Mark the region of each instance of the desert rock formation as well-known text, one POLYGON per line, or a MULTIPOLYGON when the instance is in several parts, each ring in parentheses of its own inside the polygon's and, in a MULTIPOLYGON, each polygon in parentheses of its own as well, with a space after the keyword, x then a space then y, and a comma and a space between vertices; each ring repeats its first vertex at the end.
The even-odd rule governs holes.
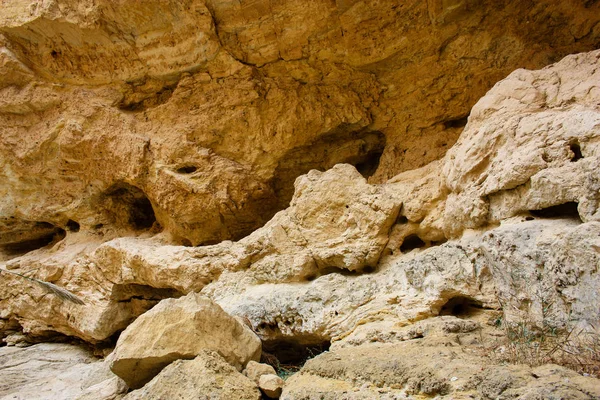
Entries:
POLYGON ((401 398, 432 395, 441 398, 598 398, 598 381, 590 376, 600 364, 598 354, 576 353, 592 364, 576 372, 554 364, 563 348, 575 353, 591 343, 600 348, 600 49, 600 2, 584 1, 521 3, 513 1, 300 1, 151 0, 141 5, 129 1, 0 0, 0 268, 17 274, 0 271, 0 337, 9 346, 0 348, 0 373, 15 378, 0 388, 0 396, 29 396, 37 390, 70 398, 122 398, 129 384, 128 398, 158 398, 207 391, 221 397, 259 398, 261 381, 264 394, 279 396, 274 371, 287 378, 281 396, 286 399, 401 398), (49 344, 16 349, 37 342, 76 341, 55 348, 73 355, 61 370, 68 381, 82 380, 75 388, 63 389, 42 370, 35 378, 11 367, 11 357, 36 360, 49 344), (561 347, 520 359, 519 334, 532 340, 548 334, 561 347), (84 301, 79 305, 56 294, 62 287, 84 301), (275 368, 256 366, 261 356, 275 368), (53 289, 18 274, 56 285, 53 289))

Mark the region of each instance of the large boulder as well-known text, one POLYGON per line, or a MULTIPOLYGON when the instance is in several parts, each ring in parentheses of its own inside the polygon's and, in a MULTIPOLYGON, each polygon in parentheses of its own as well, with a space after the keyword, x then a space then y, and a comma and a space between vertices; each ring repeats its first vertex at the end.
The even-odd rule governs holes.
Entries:
POLYGON ((111 358, 111 370, 119 376, 132 388, 139 388, 149 381, 167 365, 178 359, 193 359, 204 349, 216 351, 228 362, 240 371, 250 360, 259 361, 261 353, 261 340, 247 327, 226 313, 217 305, 210 300, 196 293, 191 293, 183 298, 163 300, 151 310, 141 316, 121 334, 111 358))
POLYGON ((257 387, 251 380, 240 373, 214 351, 202 350, 197 357, 192 360, 178 360, 164 368, 161 372, 142 388, 133 391, 123 398, 123 400, 151 400, 176 399, 247 400, 258 400, 262 397, 257 387))

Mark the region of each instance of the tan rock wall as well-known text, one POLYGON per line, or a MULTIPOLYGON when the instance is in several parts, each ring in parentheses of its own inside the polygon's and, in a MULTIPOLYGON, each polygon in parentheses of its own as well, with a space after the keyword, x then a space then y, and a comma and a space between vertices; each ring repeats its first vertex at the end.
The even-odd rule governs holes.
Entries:
POLYGON ((105 201, 119 185, 129 184, 144 193, 146 219, 155 219, 175 243, 197 245, 244 237, 286 206, 291 198, 293 179, 313 168, 325 170, 340 162, 352 163, 375 183, 441 158, 461 132, 472 105, 498 80, 517 67, 541 67, 567 54, 599 46, 599 4, 581 1, 524 3, 504 1, 407 2, 385 1, 261 1, 245 4, 223 1, 144 2, 142 10, 133 2, 49 0, 33 3, 16 0, 5 0, 0 21, 0 121, 3 127, 0 139, 0 228, 14 233, 33 223, 46 222, 64 229, 70 219, 85 229, 104 234, 100 226, 121 231, 141 230, 114 214, 140 214, 138 209, 105 201))

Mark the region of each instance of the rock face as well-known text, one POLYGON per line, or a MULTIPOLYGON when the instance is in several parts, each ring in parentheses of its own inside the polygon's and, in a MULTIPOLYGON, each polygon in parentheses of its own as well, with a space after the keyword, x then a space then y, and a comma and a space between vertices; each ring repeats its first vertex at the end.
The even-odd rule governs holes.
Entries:
POLYGON ((178 360, 167 366, 155 377, 141 389, 135 390, 126 395, 122 400, 143 400, 180 399, 204 399, 227 400, 231 399, 250 400, 260 400, 261 396, 259 390, 253 382, 241 374, 214 351, 202 350, 194 360, 178 360))
POLYGON ((73 0, 49 0, 35 5, 23 0, 4 0, 0 22, 0 121, 4 129, 0 146, 1 184, 0 245, 6 258, 51 242, 54 234, 76 227, 103 236, 113 230, 139 233, 160 225, 174 244, 197 245, 244 237, 288 205, 294 179, 313 168, 326 169, 346 161, 377 183, 440 158, 457 139, 473 104, 497 81, 518 67, 540 68, 570 53, 592 50, 600 44, 600 4, 587 1, 545 1, 536 3, 412 0, 399 5, 393 0, 312 1, 288 0, 272 5, 263 1, 242 5, 222 0, 150 1, 140 5, 105 0, 83 3, 73 0))
POLYGON ((388 343, 368 344, 331 351, 308 361, 301 372, 288 379, 281 398, 286 400, 319 398, 328 400, 355 399, 399 399, 425 397, 433 397, 441 399, 517 399, 555 398, 594 399, 600 395, 598 380, 580 375, 568 369, 553 365, 537 367, 487 365, 488 359, 485 355, 481 340, 491 334, 490 327, 472 326, 459 319, 451 320, 442 321, 442 329, 421 329, 416 336, 391 339, 388 343))
MULTIPOLYGON (((190 397, 192 392, 216 392, 224 398, 256 398, 263 371, 247 367, 248 379, 239 374, 251 359, 269 361, 280 375, 300 369, 284 386, 282 398, 401 398, 419 396, 446 398, 596 398, 597 381, 548 363, 572 365, 565 357, 598 345, 600 290, 600 49, 600 18, 600 1, 540 2, 344 0, 226 2, 222 0, 149 0, 142 9, 136 2, 53 0, 35 2, 3 0, 0 15, 0 298, 0 338, 9 346, 72 336, 104 349, 122 332, 110 360, 113 371, 135 389, 130 398, 190 397), (535 348, 537 357, 516 357, 512 350, 520 326, 522 339, 557 339, 557 349, 535 348), (84 304, 68 301, 29 277, 45 281, 76 294, 84 304)), ((123 384, 101 364, 75 354, 74 359, 104 369, 97 380, 73 374, 82 383, 74 397, 96 398, 120 396, 123 384)), ((579 371, 597 375, 598 356, 586 353, 589 362, 578 364, 579 371)), ((29 382, 17 391, 7 385, 6 396, 28 396, 37 384, 29 382)), ((41 381, 52 397, 59 387, 45 378, 41 381)))
POLYGON ((35 345, 27 348, 5 347, 0 348, 0 374, 2 378, 0 385, 0 399, 6 400, 13 399, 25 400, 29 399, 88 400, 108 400, 119 399, 127 390, 125 383, 111 372, 107 363, 100 361, 87 351, 73 345, 48 343, 35 345))
POLYGON ((120 377, 132 388, 139 388, 149 381, 167 365, 176 360, 194 358, 204 349, 217 351, 228 362, 240 370, 251 360, 260 360, 261 342, 246 326, 227 314, 217 305, 206 298, 192 292, 183 298, 164 300, 151 310, 141 316, 122 333, 111 357, 111 370, 120 377))

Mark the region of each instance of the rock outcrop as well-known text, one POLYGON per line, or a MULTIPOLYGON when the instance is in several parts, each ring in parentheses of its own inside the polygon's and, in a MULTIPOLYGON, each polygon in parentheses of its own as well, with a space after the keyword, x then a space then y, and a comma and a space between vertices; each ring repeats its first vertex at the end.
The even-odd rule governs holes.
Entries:
POLYGON ((286 0, 275 5, 262 1, 243 5, 219 0, 149 1, 143 6, 106 0, 83 3, 73 0, 50 0, 35 4, 21 0, 4 0, 0 20, 0 120, 4 128, 0 148, 1 182, 0 228, 10 237, 0 242, 6 257, 52 242, 44 232, 28 232, 28 227, 43 224, 49 230, 66 230, 75 225, 102 237, 114 230, 139 233, 160 225, 175 244, 197 245, 244 237, 289 204, 294 179, 312 169, 327 169, 338 163, 350 163, 378 183, 401 172, 420 167, 443 156, 457 139, 475 102, 496 82, 518 67, 540 68, 570 53, 593 50, 600 42, 600 4, 587 1, 545 1, 534 4, 516 2, 416 0, 398 5, 396 1, 312 1, 286 0))
POLYGON ((35 359, 36 346, 22 350, 12 347, 73 336, 103 351, 117 347, 103 363, 79 349, 57 376, 78 389, 62 386, 40 370, 34 378, 22 369, 10 367, 0 396, 87 398, 118 398, 126 389, 108 366, 134 390, 126 398, 192 397, 210 392, 221 398, 260 398, 259 386, 267 396, 278 397, 282 376, 299 370, 283 387, 282 399, 403 398, 407 396, 499 398, 599 398, 597 380, 550 363, 560 363, 597 376, 600 319, 600 49, 600 2, 588 1, 499 2, 495 1, 297 1, 149 0, 142 9, 136 2, 49 0, 34 2, 3 0, 0 15, 0 270, 0 324, 1 352, 35 359), (69 290, 83 302, 69 301, 60 291, 69 290), (252 365, 249 360, 269 362, 271 367, 252 365))
POLYGON ((239 371, 251 360, 259 361, 261 353, 261 342, 251 330, 234 318, 228 315, 217 305, 208 299, 194 293, 190 294, 179 299, 168 299, 161 302, 151 310, 136 319, 120 336, 115 349, 110 358, 110 369, 125 381, 130 388, 140 388, 160 372, 166 366, 177 359, 193 359, 204 350, 214 350, 239 371))
POLYGON ((281 398, 286 400, 319 398, 328 400, 355 399, 388 399, 428 397, 443 399, 518 399, 555 398, 592 399, 599 397, 600 392, 597 379, 582 376, 568 369, 554 365, 537 367, 489 365, 483 343, 493 343, 488 336, 490 327, 484 328, 480 326, 468 328, 459 321, 445 321, 443 329, 421 332, 415 337, 396 338, 387 343, 369 344, 335 350, 318 356, 307 362, 303 369, 288 380, 281 398))

